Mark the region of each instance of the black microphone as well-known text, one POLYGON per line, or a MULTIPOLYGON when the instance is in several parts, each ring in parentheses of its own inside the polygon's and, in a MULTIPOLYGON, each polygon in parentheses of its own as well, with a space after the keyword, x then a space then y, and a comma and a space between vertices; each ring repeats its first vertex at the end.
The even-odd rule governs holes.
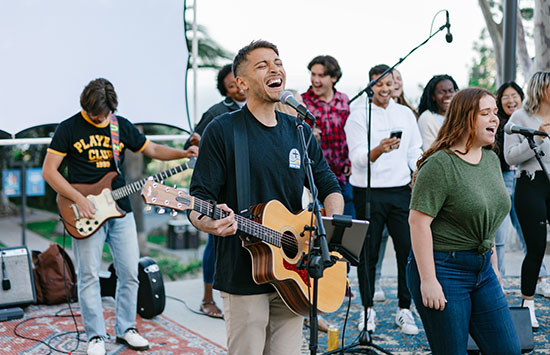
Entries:
POLYGON ((547 137, 549 136, 546 132, 529 128, 522 127, 518 126, 511 122, 507 122, 504 127, 504 131, 508 134, 522 134, 522 135, 531 137, 535 135, 540 136, 547 137))
POLYGON ((11 288, 11 284, 6 271, 6 268, 4 260, 4 251, 2 250, 0 250, 1 261, 2 273, 2 289, 5 291, 9 290, 11 288))
POLYGON ((447 42, 450 43, 453 41, 453 37, 450 31, 451 24, 450 23, 449 17, 449 13, 446 9, 446 23, 445 27, 447 28, 447 33, 445 37, 447 42))
POLYGON ((310 112, 308 111, 306 107, 299 103, 294 97, 291 91, 284 91, 280 96, 280 101, 284 104, 288 105, 295 109, 302 117, 306 117, 315 122, 316 120, 315 116, 310 112))

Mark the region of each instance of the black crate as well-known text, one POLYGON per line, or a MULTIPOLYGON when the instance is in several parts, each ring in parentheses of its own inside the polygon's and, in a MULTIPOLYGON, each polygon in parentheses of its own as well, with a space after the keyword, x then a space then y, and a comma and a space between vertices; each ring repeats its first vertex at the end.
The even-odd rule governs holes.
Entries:
POLYGON ((173 220, 169 222, 168 226, 168 230, 167 247, 171 249, 194 249, 198 248, 200 244, 199 231, 187 220, 173 220))

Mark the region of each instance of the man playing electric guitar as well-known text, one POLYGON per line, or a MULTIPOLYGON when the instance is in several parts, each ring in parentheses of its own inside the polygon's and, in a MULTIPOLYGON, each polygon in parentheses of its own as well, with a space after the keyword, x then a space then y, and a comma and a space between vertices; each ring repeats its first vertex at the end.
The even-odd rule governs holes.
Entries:
MULTIPOLYGON (((241 49, 234 59, 233 70, 238 86, 246 92, 247 103, 241 110, 222 115, 212 121, 205 131, 200 144, 201 153, 196 163, 190 189, 192 195, 206 201, 212 200, 223 202, 216 207, 230 214, 226 218, 214 219, 191 210, 189 218, 198 229, 216 235, 215 242, 216 268, 213 288, 220 290, 223 301, 229 354, 249 355, 264 354, 300 354, 303 318, 292 312, 270 284, 257 284, 253 281, 251 256, 237 235, 237 224, 234 211, 238 211, 235 160, 240 158, 234 153, 233 126, 234 119, 243 119, 247 137, 250 167, 250 185, 238 187, 248 189, 252 205, 278 199, 289 211, 300 211, 302 191, 307 179, 303 165, 303 153, 294 117, 275 111, 274 107, 285 87, 286 74, 276 46, 266 41, 255 41, 241 49)), ((327 215, 342 214, 344 203, 337 180, 325 160, 320 145, 312 138, 308 151, 311 160, 315 183, 319 190, 319 199, 323 202, 327 215)), ((305 126, 306 139, 311 136, 311 128, 305 126)))
MULTIPOLYGON (((118 105, 117 95, 112 84, 107 79, 97 79, 90 82, 84 89, 80 98, 82 111, 60 123, 56 130, 43 164, 43 177, 57 193, 75 202, 80 217, 92 219, 97 211, 93 203, 70 184, 77 183, 91 184, 101 179, 106 173, 119 170, 122 166, 125 149, 128 148, 135 152, 142 152, 149 157, 162 160, 170 160, 196 156, 198 151, 196 147, 191 147, 185 151, 157 144, 148 140, 132 123, 123 117, 114 115, 118 105), (63 160, 67 166, 67 180, 58 170, 63 160)), ((105 340, 107 335, 102 311, 99 279, 98 275, 104 242, 108 243, 113 257, 118 280, 116 299, 116 317, 115 332, 117 342, 122 343, 135 350, 144 350, 149 348, 149 342, 136 332, 135 325, 137 306, 139 252, 135 222, 128 197, 117 200, 118 206, 128 213, 123 217, 110 219, 92 235, 85 239, 73 239, 73 246, 78 268, 78 297, 83 321, 88 341, 87 354, 98 355, 105 354, 105 340)), ((116 188, 125 185, 124 177, 121 173, 113 182, 112 187, 116 188)))

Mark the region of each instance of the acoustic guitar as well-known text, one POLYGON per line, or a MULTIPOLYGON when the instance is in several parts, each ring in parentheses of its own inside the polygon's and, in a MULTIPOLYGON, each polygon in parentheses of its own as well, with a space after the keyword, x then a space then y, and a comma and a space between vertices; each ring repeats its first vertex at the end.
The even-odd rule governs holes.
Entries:
MULTIPOLYGON (((239 215, 235 215, 239 231, 244 232, 240 237, 244 246, 249 252, 252 258, 252 273, 254 281, 258 284, 271 283, 275 288, 289 309, 299 315, 308 316, 311 304, 309 295, 313 293, 313 279, 308 276, 306 271, 297 267, 303 255, 307 255, 309 250, 308 237, 304 231, 306 225, 315 220, 311 212, 306 211, 296 214, 289 212, 283 204, 275 200, 251 207, 252 220, 239 215)), ((160 206, 177 210, 193 210, 220 220, 229 214, 215 207, 212 204, 191 196, 178 189, 166 186, 153 181, 147 181, 143 187, 142 196, 146 204, 160 206)), ((342 303, 345 296, 346 284, 346 263, 340 258, 340 254, 332 251, 331 255, 338 260, 334 265, 324 270, 324 276, 318 280, 318 311, 322 313, 329 313, 338 309, 342 303)))
POLYGON ((118 174, 115 172, 110 172, 104 175, 98 182, 91 184, 70 184, 77 190, 89 199, 94 204, 96 211, 93 219, 88 219, 81 217, 76 204, 71 200, 61 195, 57 195, 57 204, 60 215, 66 229, 71 236, 78 239, 83 239, 91 236, 109 219, 122 217, 127 213, 119 208, 116 201, 139 191, 148 179, 155 181, 159 181, 184 171, 189 168, 194 168, 196 158, 191 158, 188 162, 170 169, 161 172, 151 177, 139 180, 111 191, 112 182, 118 174))

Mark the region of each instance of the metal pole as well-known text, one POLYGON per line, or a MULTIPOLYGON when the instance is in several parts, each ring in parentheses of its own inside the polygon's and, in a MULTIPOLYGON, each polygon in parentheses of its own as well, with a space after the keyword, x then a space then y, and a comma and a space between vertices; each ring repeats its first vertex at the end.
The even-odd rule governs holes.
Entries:
POLYGON ((198 84, 197 71, 198 65, 197 61, 198 57, 198 48, 197 25, 197 0, 193 0, 193 21, 192 28, 193 32, 192 47, 192 59, 193 81, 193 122, 195 127, 198 122, 198 115, 197 113, 198 107, 197 82, 198 84))
POLYGON ((21 163, 21 197, 22 197, 21 201, 22 225, 22 245, 26 247, 26 203, 27 205, 26 192, 27 189, 26 184, 26 164, 24 160, 22 160, 21 163))
POLYGON ((518 5, 516 0, 505 0, 503 23, 504 23, 503 30, 504 37, 503 56, 503 73, 501 73, 502 83, 515 80, 516 74, 516 51, 517 29, 518 5))

